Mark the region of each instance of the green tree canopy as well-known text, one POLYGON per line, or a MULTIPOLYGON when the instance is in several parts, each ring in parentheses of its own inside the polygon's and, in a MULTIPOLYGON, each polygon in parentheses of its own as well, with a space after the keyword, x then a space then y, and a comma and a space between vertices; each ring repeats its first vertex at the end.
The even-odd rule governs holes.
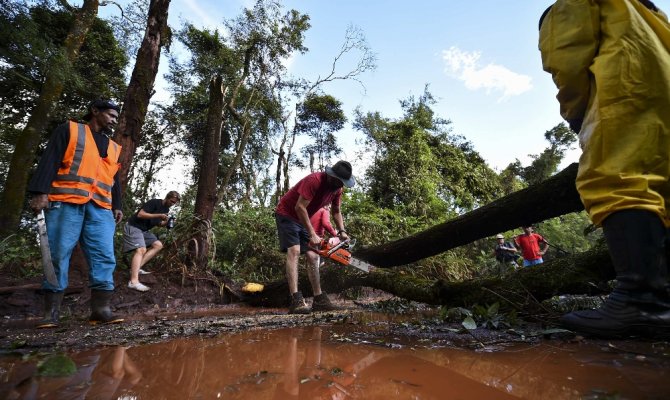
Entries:
POLYGON ((51 116, 51 123, 44 133, 44 140, 55 126, 70 118, 76 119, 81 117, 88 102, 94 98, 101 96, 119 99, 125 90, 124 70, 128 63, 124 50, 119 45, 108 22, 101 19, 96 19, 80 50, 80 55, 72 66, 62 62, 63 44, 75 18, 73 13, 46 2, 33 5, 20 1, 15 2, 2 0, 0 4, 0 178, 0 185, 7 175, 8 162, 16 141, 34 107, 47 73, 53 71, 65 85, 62 95, 51 116))
POLYGON ((337 144, 336 132, 342 129, 347 119, 342 109, 342 103, 331 95, 320 95, 312 93, 308 95, 304 102, 298 106, 297 123, 296 130, 300 133, 304 133, 308 135, 312 141, 302 148, 302 154, 310 159, 310 170, 314 171, 323 169, 333 155, 337 155, 341 152, 341 148, 337 144))
POLYGON ((451 134, 450 121, 437 117, 431 107, 436 102, 426 88, 422 96, 417 99, 411 97, 400 102, 405 115, 397 121, 384 118, 378 113, 358 114, 354 126, 366 134, 368 147, 373 151, 373 162, 366 174, 369 196, 381 206, 389 208, 403 207, 411 215, 443 219, 446 212, 458 212, 486 202, 500 195, 501 187, 497 176, 468 142, 461 137, 451 134))

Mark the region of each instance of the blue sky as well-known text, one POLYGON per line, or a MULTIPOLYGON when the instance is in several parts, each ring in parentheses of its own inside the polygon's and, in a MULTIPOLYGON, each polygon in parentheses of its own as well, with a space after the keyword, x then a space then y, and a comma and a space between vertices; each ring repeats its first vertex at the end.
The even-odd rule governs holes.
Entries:
MULTIPOLYGON (((551 1, 490 0, 450 1, 421 0, 413 1, 382 0, 286 0, 284 6, 310 15, 312 28, 306 33, 306 45, 310 50, 307 54, 294 57, 288 64, 290 74, 311 79, 328 72, 334 56, 339 52, 348 24, 362 29, 371 50, 377 55, 377 69, 360 77, 365 89, 355 82, 338 82, 324 86, 323 91, 340 99, 348 116, 358 106, 364 111, 379 111, 384 117, 397 118, 401 116, 399 99, 421 95, 426 84, 438 102, 433 108, 439 116, 451 120, 453 131, 467 138, 494 169, 500 170, 517 157, 526 165, 529 161, 528 154, 538 154, 548 145, 542 134, 561 121, 555 87, 549 74, 542 71, 539 51, 537 47, 539 17, 551 1)), ((223 19, 237 16, 243 7, 252 5, 252 1, 232 0, 172 0, 169 22, 174 28, 186 19, 197 26, 212 28, 219 26, 223 19)), ((361 137, 348 126, 340 136, 346 149, 344 158, 353 158, 354 139, 361 137)), ((579 149, 569 152, 563 165, 579 160, 579 149)), ((660 9, 670 11, 670 0, 655 0, 660 9)), ((167 71, 167 62, 163 58, 159 75, 167 71)), ((159 86, 157 100, 166 96, 159 86)))

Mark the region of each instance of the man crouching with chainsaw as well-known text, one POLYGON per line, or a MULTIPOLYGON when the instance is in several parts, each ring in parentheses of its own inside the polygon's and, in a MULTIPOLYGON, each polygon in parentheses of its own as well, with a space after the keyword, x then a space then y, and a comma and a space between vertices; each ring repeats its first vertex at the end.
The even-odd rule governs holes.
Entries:
POLYGON ((310 217, 325 205, 330 204, 337 230, 337 236, 343 241, 349 238, 344 229, 344 224, 340 206, 343 187, 352 188, 355 184, 355 179, 352 173, 352 165, 346 161, 339 161, 331 167, 326 167, 325 172, 312 173, 301 180, 286 193, 280 200, 275 210, 275 214, 281 251, 287 253, 286 266, 286 274, 291 298, 289 313, 294 314, 306 314, 311 311, 306 304, 302 294, 298 289, 298 263, 300 254, 305 254, 308 262, 308 275, 312 288, 314 296, 312 311, 327 311, 339 309, 331 303, 326 293, 321 290, 319 270, 319 256, 314 249, 318 249, 322 239, 316 233, 310 221, 310 217))
POLYGON ((123 322, 112 313, 109 305, 114 289, 113 272, 116 266, 113 241, 115 226, 122 218, 121 205, 121 193, 117 174, 121 146, 107 137, 117 122, 120 107, 111 101, 99 99, 91 103, 87 113, 83 118, 86 124, 69 121, 56 128, 32 178, 28 189, 33 194, 29 205, 39 215, 46 209, 46 230, 48 241, 42 241, 41 245, 48 243, 49 249, 43 257, 52 259, 44 265, 46 278, 43 284, 45 295, 45 317, 37 328, 53 328, 59 325, 59 312, 65 289, 68 284, 68 272, 71 254, 78 241, 90 267, 91 309, 90 324, 123 322))

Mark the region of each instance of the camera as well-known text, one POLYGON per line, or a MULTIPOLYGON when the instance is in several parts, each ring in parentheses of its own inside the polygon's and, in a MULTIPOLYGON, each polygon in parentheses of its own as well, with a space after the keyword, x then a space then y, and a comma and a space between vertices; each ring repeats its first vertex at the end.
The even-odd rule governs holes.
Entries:
POLYGON ((174 216, 170 216, 167 221, 166 227, 168 230, 174 228, 175 224, 176 217, 174 216))

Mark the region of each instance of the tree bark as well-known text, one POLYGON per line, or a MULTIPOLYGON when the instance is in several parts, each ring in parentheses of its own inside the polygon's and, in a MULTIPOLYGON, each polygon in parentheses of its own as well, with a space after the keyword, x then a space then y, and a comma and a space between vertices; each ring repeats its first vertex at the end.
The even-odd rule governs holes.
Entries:
POLYGON ((154 92, 153 88, 159 65, 161 49, 168 41, 170 37, 169 28, 167 24, 170 0, 150 0, 146 31, 141 45, 138 51, 134 68, 123 102, 123 110, 113 139, 123 147, 120 158, 121 166, 119 172, 119 180, 124 193, 128 182, 128 177, 134 155, 143 135, 141 130, 145 120, 151 98, 154 92))
POLYGON ((353 255, 378 267, 390 267, 408 264, 491 235, 524 225, 541 221, 569 213, 584 210, 576 189, 575 182, 578 164, 574 163, 562 171, 541 183, 513 193, 475 210, 411 236, 371 248, 361 248, 353 255))
MULTIPOLYGON (((40 143, 41 135, 49 123, 49 117, 65 86, 55 67, 47 72, 44 83, 35 106, 21 135, 19 135, 11 159, 4 190, 0 199, 0 237, 5 237, 18 228, 26 194, 28 179, 34 160, 36 151, 40 143)), ((98 12, 99 0, 85 0, 77 13, 73 24, 65 40, 63 47, 63 58, 57 58, 54 62, 70 65, 78 58, 79 51, 85 40, 86 36, 94 22, 98 12)))
POLYGON ((194 214, 205 224, 194 233, 198 246, 198 251, 195 255, 198 265, 204 266, 207 262, 207 256, 209 249, 209 239, 214 208, 217 197, 216 189, 217 185, 218 165, 224 102, 224 95, 223 78, 219 74, 209 81, 209 107, 207 121, 206 135, 200 160, 198 186, 194 208, 194 214))

